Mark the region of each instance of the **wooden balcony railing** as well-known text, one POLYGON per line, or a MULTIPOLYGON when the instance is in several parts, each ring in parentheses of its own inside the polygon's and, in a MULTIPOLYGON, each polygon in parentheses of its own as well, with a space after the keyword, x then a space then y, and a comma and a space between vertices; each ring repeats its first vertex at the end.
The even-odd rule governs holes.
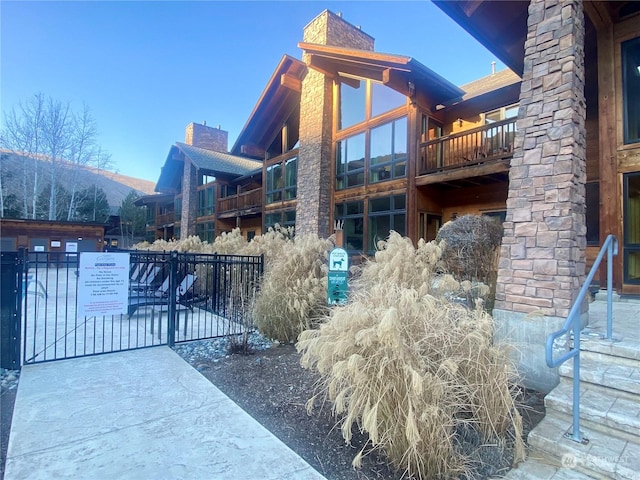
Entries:
POLYGON ((160 226, 167 225, 175 222, 175 212, 168 212, 170 213, 158 214, 157 213, 156 218, 155 225, 160 226))
POLYGON ((513 157, 513 145, 516 129, 516 119, 508 119, 462 132, 441 137, 420 144, 420 159, 418 175, 423 175, 440 171, 485 163, 513 157))
POLYGON ((262 188, 251 190, 246 192, 242 192, 236 195, 226 197, 218 199, 216 208, 218 213, 222 214, 226 212, 233 212, 253 209, 262 205, 262 188))

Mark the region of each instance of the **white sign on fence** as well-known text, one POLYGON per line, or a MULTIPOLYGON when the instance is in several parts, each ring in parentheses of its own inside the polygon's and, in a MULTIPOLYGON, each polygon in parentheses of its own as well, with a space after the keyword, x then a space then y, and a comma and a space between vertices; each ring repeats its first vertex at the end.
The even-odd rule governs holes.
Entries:
POLYGON ((129 253, 82 252, 80 255, 79 270, 78 299, 78 316, 86 316, 118 315, 127 313, 129 282, 129 253))

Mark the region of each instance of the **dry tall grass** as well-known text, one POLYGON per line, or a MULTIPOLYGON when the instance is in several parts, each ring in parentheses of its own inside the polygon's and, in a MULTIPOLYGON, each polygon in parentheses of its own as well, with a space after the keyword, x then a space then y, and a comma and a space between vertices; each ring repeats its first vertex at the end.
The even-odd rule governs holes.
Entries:
MULTIPOLYGON (((184 240, 167 242, 160 240, 150 244, 146 243, 138 244, 135 248, 156 251, 176 250, 181 252, 247 255, 264 255, 264 275, 258 292, 251 293, 252 286, 241 286, 235 278, 241 273, 232 268, 225 272, 227 284, 233 285, 232 291, 253 298, 250 309, 243 309, 244 314, 253 318, 245 320, 256 325, 259 331, 269 338, 288 343, 296 340, 300 332, 312 326, 314 319, 322 315, 327 303, 326 282, 326 265, 328 252, 333 246, 332 239, 324 240, 315 235, 293 236, 293 228, 276 226, 247 242, 242 236, 239 229, 220 235, 212 243, 202 242, 197 236, 191 236, 184 240)), ((212 270, 203 265, 195 265, 199 279, 206 279, 199 284, 214 286, 212 270)), ((230 299, 231 303, 238 299, 230 299)))
MULTIPOLYGON (((515 437, 517 458, 522 458, 521 420, 514 403, 514 392, 510 389, 515 373, 505 353, 492 343, 493 320, 479 304, 474 310, 448 300, 446 295, 463 287, 440 269, 442 248, 434 243, 420 242, 416 250, 410 241, 392 233, 383 249, 377 252, 375 260, 365 264, 348 305, 334 308, 318 330, 307 330, 300 335, 297 347, 302 354, 303 367, 317 369, 322 379, 319 397, 327 396, 333 403, 335 413, 340 419, 343 436, 348 443, 354 426, 368 433, 371 447, 384 451, 392 463, 412 477, 424 479, 449 477, 461 474, 467 467, 465 459, 455 447, 455 431, 470 423, 487 439, 503 438, 511 431, 515 437)), ((364 452, 364 448, 353 461, 357 467, 364 452)), ((313 408, 315 397, 307 405, 313 408)))
POLYGON ((254 304, 253 316, 260 332, 269 338, 278 340, 285 343, 294 342, 302 331, 311 327, 314 320, 323 314, 327 304, 326 264, 328 251, 332 248, 332 241, 319 238, 315 235, 303 235, 296 237, 286 245, 286 251, 281 251, 279 255, 274 255, 269 270, 265 273, 258 296, 254 304))

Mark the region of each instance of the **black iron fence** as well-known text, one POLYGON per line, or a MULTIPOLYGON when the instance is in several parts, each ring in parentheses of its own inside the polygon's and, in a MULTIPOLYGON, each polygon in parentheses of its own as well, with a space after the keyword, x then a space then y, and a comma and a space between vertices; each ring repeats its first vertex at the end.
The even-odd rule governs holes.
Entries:
MULTIPOLYGON (((57 257, 47 252, 29 252, 23 251, 2 253, 2 341, 13 349, 20 348, 24 364, 156 346, 242 333, 253 328, 249 313, 263 270, 263 256, 210 255, 168 252, 132 251, 115 253, 128 256, 129 264, 126 314, 85 316, 79 314, 79 301, 82 297, 78 256, 57 257)), ((11 368, 16 367, 15 357, 11 368)))

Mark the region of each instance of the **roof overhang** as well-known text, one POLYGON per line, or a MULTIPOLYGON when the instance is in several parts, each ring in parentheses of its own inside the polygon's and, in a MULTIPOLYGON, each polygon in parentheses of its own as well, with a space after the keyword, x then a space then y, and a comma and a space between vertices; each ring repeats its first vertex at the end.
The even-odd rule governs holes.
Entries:
POLYGON ((524 46, 527 34, 527 23, 529 2, 521 1, 458 0, 454 1, 440 0, 433 0, 433 3, 483 45, 493 53, 506 65, 519 75, 523 75, 524 55, 524 46))
POLYGON ((134 203, 134 205, 139 206, 145 206, 157 204, 173 202, 174 195, 167 193, 157 193, 159 194, 146 195, 139 197, 134 203))
POLYGON ((411 57, 361 50, 306 43, 297 44, 303 51, 306 56, 306 63, 312 68, 337 79, 341 73, 378 81, 407 96, 413 96, 413 88, 425 94, 430 107, 434 107, 439 104, 447 104, 461 98, 464 93, 461 89, 430 69, 411 57))
POLYGON ((281 129, 283 124, 294 110, 299 106, 302 81, 307 71, 306 64, 288 55, 284 55, 277 66, 232 148, 230 153, 236 155, 247 155, 255 157, 262 157, 276 133, 281 129))
POLYGON ((177 191, 176 184, 177 179, 181 179, 184 166, 184 160, 177 146, 175 145, 171 147, 164 164, 161 168, 161 173, 155 188, 156 193, 157 192, 173 194, 177 191))

